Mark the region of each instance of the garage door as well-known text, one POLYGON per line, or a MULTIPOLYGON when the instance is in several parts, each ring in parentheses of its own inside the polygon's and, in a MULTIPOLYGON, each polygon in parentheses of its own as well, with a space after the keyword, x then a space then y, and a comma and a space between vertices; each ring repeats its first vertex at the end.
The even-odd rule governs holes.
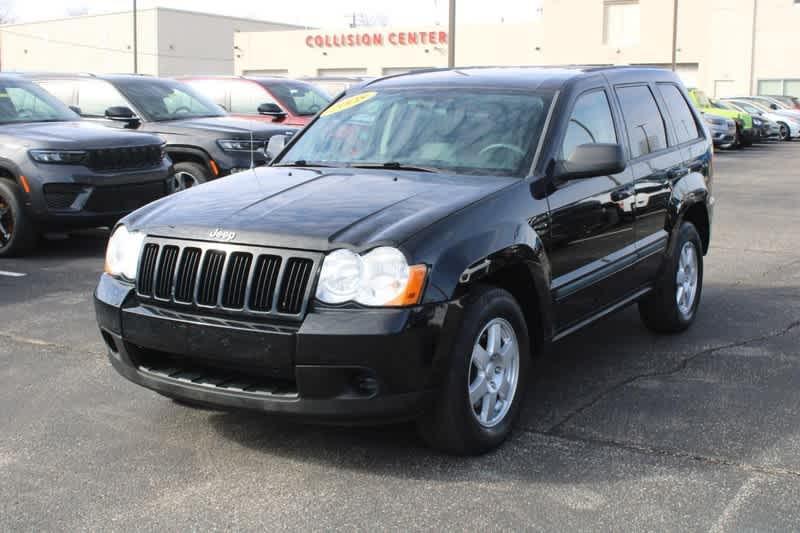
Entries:
POLYGON ((367 74, 367 69, 363 68, 327 68, 323 69, 318 69, 318 77, 341 77, 358 76, 362 76, 367 74))

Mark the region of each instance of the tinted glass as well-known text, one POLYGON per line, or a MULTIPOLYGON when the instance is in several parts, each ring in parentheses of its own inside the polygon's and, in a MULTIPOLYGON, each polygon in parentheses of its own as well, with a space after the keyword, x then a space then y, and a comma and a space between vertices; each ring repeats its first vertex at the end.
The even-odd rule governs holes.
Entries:
POLYGON ((117 82, 117 87, 134 105, 144 116, 147 121, 165 121, 191 118, 225 116, 224 110, 207 98, 186 84, 171 80, 143 77, 139 79, 130 79, 117 82))
POLYGON ((571 157, 576 147, 582 144, 601 143, 617 143, 617 139, 613 121, 607 97, 604 91, 600 90, 584 94, 577 99, 568 124, 561 151, 562 158, 566 160, 571 157))
POLYGON ((341 165, 365 163, 380 164, 389 162, 428 167, 460 173, 519 176, 525 175, 530 168, 535 150, 552 97, 550 93, 516 92, 503 92, 488 90, 436 90, 409 89, 359 93, 340 100, 317 118, 281 159, 286 162, 302 161, 341 165))
POLYGON ((328 105, 331 99, 326 93, 311 84, 296 82, 280 82, 280 83, 269 84, 269 88, 280 101, 283 105, 289 108, 292 114, 300 116, 313 116, 328 105))
POLYGON ((636 158, 666 148, 667 144, 664 122, 653 96, 648 86, 638 86, 618 87, 616 91, 619 98, 631 145, 631 158, 636 158))
POLYGON ((261 104, 268 103, 276 103, 271 96, 265 89, 258 84, 246 81, 235 81, 230 84, 230 104, 232 113, 249 114, 258 115, 258 108, 261 104))
POLYGON ((104 117, 107 109, 114 106, 130 106, 125 99, 110 83, 99 80, 88 80, 79 82, 78 106, 84 116, 91 116, 104 117))
POLYGON ((53 122, 79 120, 79 117, 60 101, 37 85, 31 82, 0 79, 0 124, 22 123, 29 122, 53 122))
POLYGON ((671 84, 659 84, 658 86, 663 98, 666 103, 667 109, 674 125, 678 143, 686 142, 695 139, 699 137, 699 132, 692 112, 678 87, 671 84))

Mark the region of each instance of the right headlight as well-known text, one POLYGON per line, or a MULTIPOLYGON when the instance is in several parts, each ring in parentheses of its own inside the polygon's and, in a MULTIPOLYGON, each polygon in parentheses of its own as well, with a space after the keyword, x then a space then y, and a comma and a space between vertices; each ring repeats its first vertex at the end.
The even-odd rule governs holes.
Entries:
POLYGON ((139 257, 144 242, 145 234, 138 232, 131 232, 123 225, 119 225, 110 237, 106 253, 105 272, 112 276, 125 279, 129 281, 134 281, 136 277, 139 257))
POLYGON ((424 286, 427 270, 426 265, 415 265, 409 266, 404 255, 400 250, 390 247, 378 247, 363 255, 344 249, 335 250, 326 256, 323 263, 315 297, 322 302, 330 304, 338 304, 351 301, 368 306, 407 306, 419 303, 424 286))

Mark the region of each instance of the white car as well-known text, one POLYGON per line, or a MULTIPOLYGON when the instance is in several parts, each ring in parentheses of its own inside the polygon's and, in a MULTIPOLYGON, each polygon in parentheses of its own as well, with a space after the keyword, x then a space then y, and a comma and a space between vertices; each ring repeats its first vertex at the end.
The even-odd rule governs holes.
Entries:
POLYGON ((800 110, 794 110, 781 107, 778 109, 774 109, 769 105, 772 100, 765 97, 736 98, 724 99, 724 101, 740 107, 746 112, 753 114, 759 114, 777 123, 780 128, 780 136, 781 140, 789 140, 800 137, 800 110))

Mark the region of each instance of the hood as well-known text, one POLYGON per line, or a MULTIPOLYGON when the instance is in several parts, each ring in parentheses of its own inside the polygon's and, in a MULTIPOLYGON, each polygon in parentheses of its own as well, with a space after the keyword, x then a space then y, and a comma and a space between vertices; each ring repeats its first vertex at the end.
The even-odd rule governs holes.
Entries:
POLYGON ((19 143, 30 148, 81 149, 88 149, 159 144, 164 141, 155 135, 117 130, 87 121, 75 121, 73 122, 49 122, 13 124, 0 127, 0 135, 7 135, 19 143))
POLYGON ((149 130, 169 134, 177 134, 186 133, 196 135, 198 131, 205 131, 211 136, 222 134, 236 138, 249 138, 251 131, 255 138, 267 139, 273 135, 278 134, 292 135, 298 128, 296 127, 262 122, 260 121, 229 116, 221 116, 219 117, 189 118, 185 119, 148 123, 149 130))
POLYGON ((415 233, 442 218, 520 180, 514 178, 463 176, 361 169, 310 169, 275 167, 261 167, 212 182, 162 199, 141 209, 125 219, 130 228, 159 236, 203 240, 213 240, 208 236, 215 229, 235 233, 234 243, 322 251, 340 247, 362 250, 380 244, 400 244, 415 233))

